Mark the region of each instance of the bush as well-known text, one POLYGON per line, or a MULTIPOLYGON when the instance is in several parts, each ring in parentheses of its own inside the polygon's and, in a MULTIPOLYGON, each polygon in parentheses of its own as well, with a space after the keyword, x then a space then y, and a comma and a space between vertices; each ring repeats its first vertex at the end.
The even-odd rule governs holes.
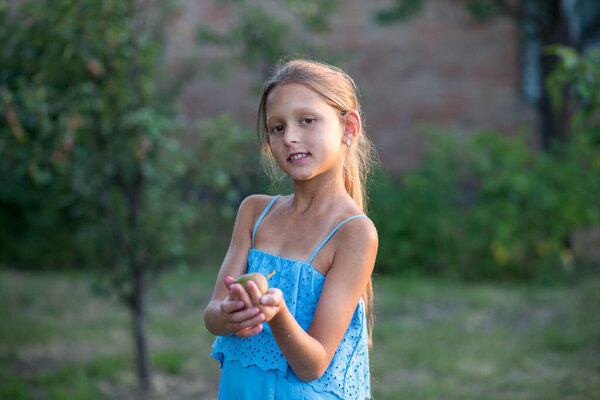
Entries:
POLYGON ((371 189, 371 209, 380 232, 380 248, 377 266, 383 271, 401 271, 408 270, 471 279, 515 279, 520 280, 545 279, 570 273, 574 267, 569 238, 580 229, 600 223, 600 205, 597 201, 600 190, 598 149, 580 142, 574 142, 553 153, 538 153, 530 148, 523 137, 507 138, 495 133, 479 133, 462 143, 452 134, 438 132, 430 135, 432 143, 420 167, 405 174, 398 182, 380 170, 371 189))
POLYGON ((267 176, 260 170, 260 151, 254 130, 245 129, 235 122, 229 114, 224 114, 202 121, 194 131, 194 137, 190 138, 191 146, 191 154, 198 159, 190 162, 192 166, 182 181, 183 189, 189 201, 194 203, 199 217, 188 233, 189 257, 192 263, 203 261, 220 261, 226 251, 239 205, 244 198, 253 193, 267 192, 268 186, 267 176))
POLYGON ((380 170, 371 189, 371 209, 380 232, 379 268, 383 271, 403 271, 407 270, 473 279, 553 279, 573 272, 575 264, 571 250, 571 239, 578 231, 600 225, 600 93, 600 52, 593 50, 581 55, 573 48, 554 46, 547 50, 558 57, 557 67, 548 77, 547 85, 557 113, 566 106, 571 117, 569 142, 556 142, 551 152, 541 153, 529 147, 524 137, 508 138, 492 132, 476 134, 462 143, 450 132, 436 132, 429 134, 432 142, 419 168, 406 174, 397 181, 380 170))

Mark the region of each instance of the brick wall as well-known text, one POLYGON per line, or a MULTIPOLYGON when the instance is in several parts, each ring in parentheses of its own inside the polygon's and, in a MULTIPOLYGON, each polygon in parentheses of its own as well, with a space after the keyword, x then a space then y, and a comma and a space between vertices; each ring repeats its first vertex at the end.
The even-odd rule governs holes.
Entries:
MULTIPOLYGON (((373 11, 389 5, 388 1, 347 0, 342 2, 342 9, 333 16, 331 33, 323 40, 333 49, 351 54, 340 66, 353 76, 361 89, 365 117, 368 131, 379 151, 382 161, 394 172, 417 164, 424 142, 418 131, 423 123, 457 130, 457 134, 464 135, 479 129, 493 128, 508 134, 527 128, 534 132, 536 121, 535 110, 521 99, 519 92, 519 57, 518 30, 511 20, 503 18, 479 24, 454 0, 431 0, 421 13, 407 22, 386 26, 378 25, 372 18, 373 11)), ((200 79, 188 86, 180 98, 185 115, 191 119, 213 116, 222 112, 230 112, 242 123, 253 126, 258 95, 251 90, 255 78, 242 71, 237 71, 228 82, 200 79)), ((228 23, 227 16, 209 1, 196 2, 182 1, 170 29, 168 61, 171 69, 177 74, 180 61, 200 51, 193 43, 194 24, 201 22, 226 29, 228 23)))

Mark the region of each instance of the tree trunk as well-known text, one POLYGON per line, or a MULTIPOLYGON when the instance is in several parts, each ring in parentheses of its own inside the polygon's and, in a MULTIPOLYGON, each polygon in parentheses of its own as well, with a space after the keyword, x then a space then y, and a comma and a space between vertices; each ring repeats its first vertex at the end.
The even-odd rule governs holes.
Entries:
POLYGON ((136 367, 139 385, 144 395, 148 393, 151 388, 151 372, 146 333, 146 316, 144 304, 145 290, 143 279, 143 266, 135 265, 133 271, 133 293, 131 307, 133 321, 134 337, 136 353, 136 367))
MULTIPOLYGON (((551 102, 545 83, 548 76, 554 69, 557 61, 555 56, 542 53, 540 58, 540 62, 542 78, 542 96, 538 106, 541 122, 540 126, 542 147, 546 150, 550 150, 554 143, 566 142, 568 139, 568 113, 565 107, 560 110, 555 110, 551 102)), ((564 45, 572 45, 569 36, 567 21, 561 9, 560 1, 555 0, 546 4, 548 15, 546 15, 546 23, 540 27, 541 39, 544 46, 557 44, 564 45)))
MULTIPOLYGON (((540 125, 541 143, 544 150, 551 150, 552 146, 558 143, 563 143, 567 141, 568 137, 567 131, 568 127, 565 105, 560 109, 555 109, 551 101, 548 91, 545 86, 542 89, 542 96, 538 105, 540 120, 540 125)), ((542 61, 543 79, 545 80, 555 67, 555 60, 548 56, 543 56, 542 61)))
POLYGON ((152 386, 152 379, 146 331, 145 284, 144 278, 145 266, 138 253, 138 236, 135 234, 138 228, 137 221, 140 208, 139 200, 144 188, 144 181, 143 176, 138 169, 134 180, 129 186, 121 174, 117 174, 115 178, 118 186, 122 189, 128 201, 128 209, 127 224, 131 235, 129 239, 131 240, 125 250, 129 258, 132 271, 132 280, 133 286, 130 301, 130 307, 132 314, 137 376, 142 394, 142 398, 145 398, 152 386))

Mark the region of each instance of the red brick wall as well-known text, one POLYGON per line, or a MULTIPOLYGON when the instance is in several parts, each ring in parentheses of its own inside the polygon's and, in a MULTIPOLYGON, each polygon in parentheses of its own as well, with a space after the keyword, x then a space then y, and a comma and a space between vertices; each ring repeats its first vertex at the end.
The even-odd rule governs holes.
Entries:
MULTIPOLYGON (((424 143, 417 131, 422 123, 454 129, 461 135, 480 129, 493 128, 509 134, 528 126, 533 133, 536 119, 533 107, 524 103, 519 94, 519 58, 518 29, 510 19, 500 18, 484 23, 477 23, 458 2, 450 0, 430 0, 424 11, 407 22, 386 26, 378 25, 372 18, 372 11, 390 5, 388 1, 347 0, 342 2, 342 9, 333 16, 331 33, 325 38, 325 43, 333 49, 350 53, 350 57, 340 66, 348 71, 356 80, 361 90, 365 117, 368 131, 379 151, 382 161, 394 171, 412 167, 417 163, 424 143)), ((255 78, 239 71, 227 82, 201 80, 189 85, 181 97, 184 114, 190 118, 210 117, 222 112, 230 112, 242 123, 253 126, 258 96, 251 89, 255 78)), ((196 54, 199 50, 193 43, 193 32, 196 23, 201 22, 224 28, 228 25, 227 15, 215 8, 211 1, 184 1, 171 27, 168 61, 175 72, 182 58, 196 54)))

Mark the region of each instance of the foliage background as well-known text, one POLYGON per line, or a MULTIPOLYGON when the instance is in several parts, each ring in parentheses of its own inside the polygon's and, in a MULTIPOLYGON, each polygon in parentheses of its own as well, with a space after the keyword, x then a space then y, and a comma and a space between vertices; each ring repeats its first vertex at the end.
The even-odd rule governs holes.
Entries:
MULTIPOLYGON (((192 67, 173 77, 162 63, 165 49, 163 29, 173 4, 129 1, 62 0, 50 2, 0 2, 0 105, 2 112, 0 135, 0 260, 6 282, 3 299, 11 327, 1 331, 2 347, 0 398, 89 398, 126 396, 119 388, 133 383, 112 376, 132 368, 127 358, 114 356, 96 357, 79 373, 76 364, 65 369, 62 376, 46 376, 34 367, 24 367, 34 345, 61 336, 84 347, 103 328, 86 319, 88 334, 69 324, 69 311, 83 320, 86 312, 73 310, 67 286, 80 287, 74 294, 100 308, 86 293, 86 285, 112 308, 104 311, 102 323, 118 332, 127 331, 122 318, 110 319, 119 299, 131 308, 133 317, 146 314, 136 306, 136 273, 152 292, 140 296, 183 312, 181 327, 163 311, 156 320, 149 316, 150 343, 158 351, 147 356, 158 371, 159 382, 182 373, 212 373, 186 360, 175 339, 204 330, 198 318, 185 319, 200 309, 210 293, 215 267, 224 253, 237 207, 246 195, 258 192, 276 193, 290 191, 289 182, 269 182, 261 171, 254 130, 226 114, 195 121, 183 120, 176 98, 191 75, 220 80, 240 69, 250 71, 261 82, 281 56, 304 55, 335 63, 347 56, 323 47, 317 39, 328 32, 328 18, 340 9, 339 1, 283 1, 278 6, 296 16, 300 22, 292 27, 265 5, 247 1, 223 2, 233 8, 230 31, 217 32, 204 25, 197 28, 198 45, 215 49, 198 70, 192 67), (35 299, 47 287, 58 287, 46 303, 35 299), (93 380, 109 379, 110 390, 100 390, 93 380), (57 324, 39 315, 55 315, 57 324), (166 271, 166 283, 158 279, 166 271), (19 368, 27 371, 20 379, 19 368)), ((462 325, 472 317, 451 312, 446 308, 479 304, 478 289, 465 296, 466 303, 455 304, 448 299, 461 294, 461 284, 517 285, 499 295, 526 302, 529 285, 576 285, 595 275, 599 260, 575 249, 578 236, 597 232, 600 221, 600 57, 597 52, 580 53, 574 48, 558 46, 547 49, 558 61, 546 84, 557 115, 568 115, 568 138, 543 152, 531 144, 532 131, 510 137, 491 130, 468 136, 450 129, 422 126, 428 147, 418 167, 393 175, 383 164, 377 168, 370 183, 370 215, 377 225, 381 239, 375 277, 383 282, 380 310, 384 316, 379 337, 388 349, 398 349, 419 361, 427 351, 413 355, 392 333, 407 326, 393 324, 399 299, 391 295, 398 285, 425 305, 441 301, 441 310, 462 325), (431 277, 443 278, 455 289, 438 299, 431 294, 446 286, 427 283, 431 277)), ((575 332, 556 331, 547 343, 581 353, 597 354, 597 331, 568 306, 556 313, 574 320, 575 332)), ((588 307, 595 304, 594 283, 583 286, 576 304, 588 307)), ((376 359, 375 375, 386 379, 391 361, 376 359)), ((404 2, 403 14, 418 11, 419 2, 404 2)), ((421 335, 441 327, 423 322, 421 335)), ((128 348, 118 334, 112 350, 128 348)), ((460 336, 460 328, 441 326, 450 335, 460 336)), ((447 362, 442 356, 431 364, 443 369, 447 362)), ((503 304, 498 312, 513 313, 515 309, 503 304)), ((455 369, 455 376, 468 381, 469 375, 455 369)), ((493 308, 497 300, 486 299, 480 303, 493 308)), ((512 329, 514 320, 507 318, 507 326, 496 329, 512 329)), ((568 295, 547 295, 562 302, 568 295)), ((378 13, 380 19, 389 20, 389 12, 378 13)), ((514 354, 524 351, 518 344, 514 354)))

